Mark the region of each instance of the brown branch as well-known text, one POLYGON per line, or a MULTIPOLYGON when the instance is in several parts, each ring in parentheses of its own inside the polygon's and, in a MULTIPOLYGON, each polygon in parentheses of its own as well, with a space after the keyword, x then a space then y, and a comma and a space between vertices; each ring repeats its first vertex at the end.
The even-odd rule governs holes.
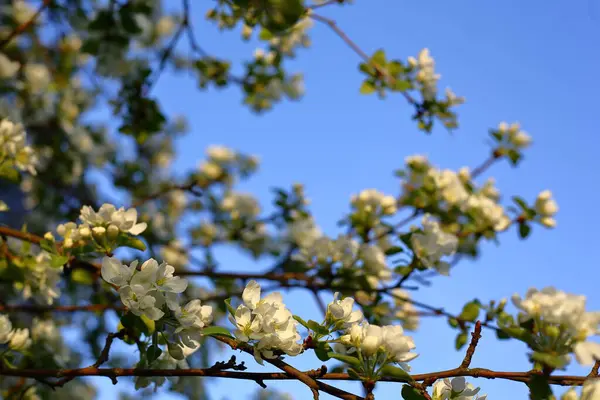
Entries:
MULTIPOLYGON (((286 372, 280 373, 266 373, 235 371, 226 371, 209 368, 201 369, 148 369, 126 368, 99 368, 87 367, 78 369, 2 369, 0 373, 4 376, 24 377, 33 379, 96 376, 116 377, 139 376, 150 377, 154 376, 175 377, 205 376, 258 381, 279 380, 298 380, 295 376, 286 372)), ((455 369, 412 375, 413 380, 420 382, 432 382, 440 379, 457 377, 461 376, 465 377, 508 380, 527 383, 531 376, 543 374, 538 371, 497 371, 480 368, 460 369, 455 369)), ((356 381, 360 379, 344 373, 323 373, 321 369, 299 372, 321 384, 320 380, 343 381, 356 381)), ((562 386, 580 386, 590 377, 584 376, 560 375, 549 375, 548 382, 553 385, 562 386)), ((407 383, 404 379, 389 377, 382 377, 380 382, 396 382, 407 383)), ((356 399, 361 399, 356 396, 349 398, 356 399)))
MULTIPOLYGON (((310 12, 309 17, 330 27, 349 47, 367 63, 374 67, 379 74, 387 78, 393 86, 396 82, 396 79, 383 67, 373 62, 369 56, 340 28, 337 25, 335 21, 329 18, 310 12)), ((404 91, 400 92, 411 105, 418 105, 418 102, 409 94, 404 91)))
POLYGON ((133 203, 131 207, 135 208, 139 207, 143 205, 149 201, 157 199, 169 193, 169 192, 177 190, 186 191, 198 196, 202 193, 194 190, 196 186, 196 182, 192 182, 186 184, 176 185, 172 185, 165 188, 147 196, 137 200, 133 203))
POLYGON ((596 360, 596 361, 593 367, 588 375, 588 377, 597 377, 599 376, 600 364, 600 360, 596 360))
POLYGON ((37 19, 45 9, 47 7, 52 3, 52 0, 44 0, 40 6, 33 16, 27 21, 16 27, 7 37, 0 41, 0 50, 7 46, 13 39, 28 29, 37 19))
MULTIPOLYGON (((298 380, 308 386, 311 390, 314 397, 314 393, 320 390, 335 397, 346 400, 363 400, 363 398, 316 380, 311 376, 304 372, 300 371, 278 358, 274 359, 265 359, 265 361, 283 371, 287 374, 286 375, 298 380)), ((252 355, 254 354, 254 349, 244 343, 239 343, 232 339, 222 336, 214 337, 214 338, 228 345, 233 349, 238 349, 252 355)))
POLYGON ((481 338, 481 332, 482 326, 481 321, 477 321, 475 325, 474 331, 471 333, 472 337, 465 356, 461 364, 460 363, 460 368, 469 368, 473 356, 480 338, 481 338))
POLYGON ((16 238, 22 240, 27 241, 34 244, 40 244, 42 238, 36 235, 26 232, 24 232, 4 226, 0 226, 0 235, 5 236, 16 238))

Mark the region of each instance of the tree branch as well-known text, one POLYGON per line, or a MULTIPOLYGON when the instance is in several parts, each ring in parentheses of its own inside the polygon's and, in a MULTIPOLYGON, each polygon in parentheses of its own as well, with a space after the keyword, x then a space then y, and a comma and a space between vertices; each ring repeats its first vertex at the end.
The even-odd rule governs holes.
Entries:
MULTIPOLYGON (((199 369, 148 369, 126 368, 96 368, 88 367, 77 369, 2 369, 1 374, 5 376, 23 377, 36 379, 41 378, 53 378, 95 376, 117 377, 138 376, 151 377, 155 376, 170 377, 202 376, 259 381, 276 380, 297 380, 295 376, 286 372, 280 373, 266 373, 234 371, 225 371, 211 368, 199 369)), ((415 381, 435 381, 439 379, 450 378, 462 376, 466 377, 507 380, 527 383, 530 377, 543 374, 538 371, 520 371, 513 372, 497 371, 480 368, 473 368, 461 369, 457 368, 428 373, 411 375, 415 381)), ((323 373, 319 370, 310 370, 298 373, 315 380, 347 381, 356 381, 360 379, 344 373, 323 373)), ((549 375, 548 382, 553 385, 562 386, 580 386, 590 377, 584 376, 560 375, 549 375)), ((390 377, 384 377, 379 380, 385 382, 397 382, 406 383, 406 380, 390 377)), ((351 399, 361 399, 357 396, 352 395, 351 399)), ((323 384, 320 381, 316 384, 323 384)))
POLYGON ((44 0, 40 6, 33 16, 27 21, 16 27, 16 29, 11 32, 7 37, 0 41, 0 50, 7 46, 13 39, 28 29, 37 19, 45 9, 47 7, 52 3, 52 0, 44 0))

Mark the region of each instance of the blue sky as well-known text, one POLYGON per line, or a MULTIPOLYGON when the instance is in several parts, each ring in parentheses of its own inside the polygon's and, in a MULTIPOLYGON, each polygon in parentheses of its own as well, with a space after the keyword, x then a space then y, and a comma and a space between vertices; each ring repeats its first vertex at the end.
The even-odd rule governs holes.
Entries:
MULTIPOLYGON (((554 285, 563 290, 588 295, 588 309, 600 309, 597 266, 591 252, 597 245, 593 232, 600 223, 596 200, 600 194, 593 179, 599 167, 597 126, 600 121, 596 98, 599 88, 600 54, 596 48, 600 30, 600 5, 591 0, 578 2, 506 1, 428 1, 356 0, 353 6, 323 8, 319 13, 332 17, 368 53, 384 47, 389 57, 405 59, 427 46, 436 61, 436 69, 442 74, 441 87, 448 86, 468 100, 459 110, 460 128, 452 136, 439 126, 430 137, 418 131, 410 119, 411 111, 401 96, 392 96, 384 101, 359 95, 360 78, 357 56, 326 27, 317 24, 311 32, 313 47, 301 51, 289 69, 305 73, 306 95, 300 102, 279 104, 273 111, 259 117, 242 106, 238 88, 221 91, 198 92, 192 79, 165 74, 155 90, 169 116, 185 115, 189 120, 191 132, 178 143, 179 156, 175 167, 179 170, 195 168, 208 144, 223 144, 261 157, 261 170, 243 189, 255 193, 265 206, 271 203, 269 188, 304 182, 316 219, 327 233, 336 233, 335 223, 348 209, 349 196, 365 188, 374 188, 396 195, 400 186, 391 172, 403 165, 404 156, 419 153, 428 155, 434 164, 451 169, 477 165, 488 155, 487 130, 502 121, 519 121, 535 140, 520 168, 513 169, 503 162, 490 170, 507 202, 516 193, 532 201, 541 190, 551 189, 559 204, 558 227, 551 231, 535 225, 533 235, 525 242, 518 240, 514 229, 502 235, 500 247, 486 243, 483 256, 475 262, 461 262, 449 278, 436 278, 433 286, 414 293, 414 298, 457 312, 465 302, 477 296, 483 301, 523 293, 530 287, 554 285)), ((417 373, 456 367, 464 354, 453 349, 454 335, 443 319, 423 319, 420 331, 414 335, 420 357, 411 363, 417 373)), ((471 365, 500 370, 529 370, 524 347, 518 343, 496 341, 494 334, 486 331, 471 365)), ((197 4, 193 13, 199 40, 211 54, 240 61, 251 56, 256 45, 241 43, 238 33, 220 33, 203 19, 206 5, 197 4)), ((518 383, 474 380, 491 399, 527 398, 525 387, 518 383)), ((210 384, 214 399, 239 399, 258 388, 254 383, 215 381, 210 384)), ((284 293, 290 308, 308 318, 319 315, 312 299, 305 293, 294 291, 284 293)), ((222 254, 223 269, 259 270, 256 264, 235 254, 222 254)), ((268 386, 293 393, 296 399, 309 398, 310 392, 300 384, 272 383, 268 386)), ((400 385, 386 384, 376 390, 377 399, 400 398, 400 385)), ((320 365, 315 358, 303 356, 292 363, 300 368, 314 368, 320 365)), ((103 379, 102 394, 114 393, 103 379)), ((580 374, 588 371, 574 366, 568 372, 580 374)), ((257 366, 251 370, 264 371, 268 369, 257 366)), ((358 393, 356 384, 348 387, 358 393)))

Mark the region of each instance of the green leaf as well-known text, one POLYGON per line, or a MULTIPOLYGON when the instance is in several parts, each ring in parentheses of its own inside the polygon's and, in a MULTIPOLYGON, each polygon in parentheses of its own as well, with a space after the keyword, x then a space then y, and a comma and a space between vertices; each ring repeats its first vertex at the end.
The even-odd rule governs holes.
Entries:
POLYGON ((524 239, 528 237, 531 231, 531 227, 527 222, 523 222, 519 224, 519 237, 523 239, 524 239))
POLYGON ((410 81, 396 79, 392 86, 392 89, 398 91, 406 91, 412 88, 412 85, 410 81))
POLYGON ((81 269, 74 269, 71 274, 71 280, 76 283, 85 285, 89 285, 93 284, 95 280, 93 275, 88 271, 81 269))
POLYGON ((139 26, 135 18, 135 14, 132 12, 131 7, 130 8, 127 4, 119 9, 119 16, 124 30, 131 34, 138 34, 142 32, 142 30, 139 26))
POLYGON ((530 400, 549 400, 553 398, 552 390, 548 382, 547 378, 541 375, 535 375, 530 378, 528 385, 530 391, 530 400))
POLYGON ((270 40, 274 38, 274 36, 268 29, 262 28, 259 34, 259 39, 265 41, 266 41, 270 40))
POLYGON ((303 4, 303 0, 268 0, 261 3, 266 3, 262 15, 262 21, 265 28, 274 33, 280 33, 290 28, 296 24, 305 13, 305 9, 303 4))
POLYGON ((318 342, 317 346, 314 349, 316 355, 318 359, 324 362, 327 361, 331 358, 328 353, 332 351, 331 347, 328 343, 322 342, 318 342))
POLYGON ((42 239, 40 242, 40 247, 44 250, 51 254, 55 253, 55 242, 47 240, 48 239, 42 239))
POLYGON ((128 247, 138 250, 143 251, 145 251, 147 247, 146 246, 144 242, 139 239, 132 237, 127 237, 127 239, 122 241, 120 245, 128 247))
POLYGON ((152 320, 145 315, 141 315, 143 316, 139 317, 139 321, 141 322, 140 326, 143 333, 148 336, 152 335, 155 332, 156 328, 156 324, 154 320, 152 320))
POLYGON ((293 318, 303 326, 308 329, 310 329, 307 322, 300 317, 296 315, 293 315, 293 318))
POLYGON ((466 332, 462 332, 458 334, 455 340, 455 348, 456 350, 460 350, 467 342, 468 337, 466 332))
POLYGON ((354 379, 358 379, 362 380, 364 379, 360 374, 360 373, 352 368, 348 368, 348 370, 347 371, 349 376, 354 379))
POLYGON ((364 80, 360 88, 360 93, 366 95, 374 93, 376 90, 375 85, 371 82, 368 80, 364 80))
POLYGON ((505 340, 510 338, 510 335, 509 335, 505 332, 502 330, 497 330, 496 333, 497 338, 501 340, 505 340))
POLYGON ((531 355, 532 360, 539 362, 547 366, 554 368, 561 368, 565 366, 568 360, 563 356, 558 356, 546 353, 535 351, 531 355))
POLYGON ((529 207, 528 207, 526 202, 521 197, 517 196, 513 196, 512 198, 515 203, 517 203, 522 210, 528 210, 529 207))
POLYGON ((427 398, 421 394, 418 390, 413 387, 409 385, 403 385, 401 393, 403 399, 408 400, 424 400, 427 398))
POLYGON ((148 348, 146 353, 147 357, 149 363, 151 363, 157 359, 162 354, 162 350, 160 348, 157 344, 153 344, 148 348))
POLYGON ((231 305, 231 298, 229 298, 224 301, 224 302, 227 308, 227 309, 231 316, 235 316, 235 310, 231 305))
POLYGON ((64 255, 58 255, 52 254, 51 257, 50 263, 51 267, 56 268, 62 266, 68 262, 69 258, 68 256, 64 255))
POLYGON ((355 357, 347 355, 337 353, 333 352, 329 352, 328 355, 329 357, 343 362, 359 369, 360 370, 362 369, 362 365, 359 359, 355 357))
POLYGON ((393 246, 391 247, 385 251, 385 254, 389 256, 397 254, 403 252, 404 250, 402 247, 398 246, 393 246))
POLYGON ((378 65, 380 67, 385 67, 387 63, 385 52, 383 49, 380 49, 375 52, 371 58, 371 61, 378 65))
POLYGON ((231 338, 233 338, 229 330, 223 327, 216 326, 212 326, 202 329, 202 334, 206 336, 225 336, 231 338))
POLYGON ((307 323, 308 326, 311 330, 320 335, 327 335, 330 333, 328 329, 317 322, 313 320, 309 320, 307 323))
POLYGON ((414 380, 408 373, 401 368, 393 366, 394 365, 386 365, 380 369, 382 376, 395 378, 400 379, 404 381, 410 382, 414 380))
POLYGON ((459 316, 460 319, 473 322, 478 318, 480 310, 480 305, 473 301, 466 304, 465 305, 460 315, 459 316))

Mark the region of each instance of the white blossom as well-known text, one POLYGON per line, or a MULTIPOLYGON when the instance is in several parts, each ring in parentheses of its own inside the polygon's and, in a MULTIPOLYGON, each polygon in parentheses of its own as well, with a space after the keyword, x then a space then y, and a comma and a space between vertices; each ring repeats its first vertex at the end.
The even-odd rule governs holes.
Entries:
POLYGON ((38 161, 35 152, 31 147, 26 145, 26 134, 22 124, 16 124, 5 118, 0 121, 0 160, 11 162, 18 169, 22 171, 26 171, 33 175, 37 174, 35 168, 38 161))
POLYGON ((410 299, 410 294, 406 291, 399 288, 391 290, 390 294, 393 295, 395 307, 393 310, 394 316, 400 320, 404 329, 407 330, 414 331, 418 329, 419 323, 419 317, 415 306, 409 301, 404 301, 401 299, 410 299))
POLYGON ((14 77, 20 68, 20 64, 16 61, 12 61, 4 54, 0 53, 0 79, 9 79, 14 77))
POLYGON ((595 378, 593 379, 589 379, 585 381, 582 389, 581 400, 596 400, 600 399, 600 378, 595 378))
POLYGON ((275 352, 280 351, 291 356, 299 354, 302 350, 302 345, 298 342, 301 338, 297 330, 297 323, 293 318, 292 313, 287 309, 282 300, 281 294, 274 292, 261 299, 261 287, 256 281, 249 281, 242 295, 243 304, 239 305, 234 314, 228 317, 236 328, 234 334, 240 341, 249 342, 255 345, 254 357, 262 365, 262 358, 272 358, 276 356, 275 352))
POLYGON ((368 214, 381 215, 393 215, 397 212, 396 199, 392 196, 386 195, 374 189, 367 189, 362 191, 357 195, 352 196, 351 201, 352 206, 356 208, 357 210, 368 214))
POLYGON ((10 339, 13 330, 11 321, 8 317, 8 316, 0 314, 0 344, 3 344, 7 343, 10 339))
POLYGON ((93 227, 104 228, 108 228, 111 226, 117 227, 119 231, 135 235, 139 235, 146 229, 147 225, 145 222, 137 223, 137 210, 133 208, 127 210, 123 207, 118 209, 112 204, 104 203, 96 213, 91 206, 85 206, 81 208, 80 218, 83 223, 93 227))
POLYGON ((434 400, 447 400, 451 399, 462 400, 482 400, 487 399, 486 395, 474 397, 479 393, 480 388, 476 388, 471 384, 466 382, 465 377, 457 377, 450 379, 446 378, 442 380, 439 380, 434 383, 432 398, 434 400))
POLYGON ((342 323, 344 327, 358 323, 363 319, 363 313, 359 310, 352 311, 354 304, 354 298, 348 297, 338 301, 339 293, 335 292, 333 300, 327 307, 326 319, 336 324, 342 323))
POLYGON ((600 334, 600 312, 589 312, 585 311, 586 296, 579 296, 560 291, 552 287, 547 287, 539 291, 535 289, 529 289, 524 300, 517 294, 513 295, 513 304, 523 312, 519 314, 519 320, 524 321, 534 319, 545 326, 558 327, 566 344, 571 346, 578 362, 583 365, 592 365, 596 359, 600 359, 600 343, 586 341, 588 337, 600 334))
POLYGON ((536 200, 535 205, 535 209, 540 217, 540 221, 545 227, 552 228, 556 226, 556 221, 553 217, 558 211, 558 206, 556 202, 552 199, 552 194, 549 190, 545 190, 539 194, 536 200))
POLYGON ((435 61, 430 55, 429 49, 425 48, 419 52, 417 58, 411 57, 408 58, 409 65, 416 70, 416 80, 421 86, 421 91, 424 98, 430 100, 436 97, 437 91, 437 81, 440 79, 441 75, 435 72, 435 61))
POLYGON ((39 93, 46 89, 49 85, 51 81, 50 73, 47 67, 43 64, 26 64, 23 68, 24 77, 27 87, 31 92, 35 93, 39 93))
POLYGON ((189 302, 184 306, 175 310, 175 316, 181 325, 181 329, 193 327, 200 329, 211 323, 213 318, 212 313, 212 306, 202 305, 200 300, 194 299, 189 302))
POLYGON ((449 275, 449 263, 440 260, 444 256, 450 256, 455 253, 458 245, 458 241, 457 237, 451 234, 444 232, 436 221, 432 219, 427 213, 422 220, 423 228, 421 233, 414 233, 411 237, 411 242, 415 256, 419 258, 426 267, 432 267, 437 269, 440 274, 445 275, 449 275))
POLYGON ((12 331, 8 345, 10 349, 18 351, 27 350, 25 349, 29 348, 32 342, 29 336, 29 329, 25 328, 26 329, 17 328, 12 331))
POLYGON ((340 337, 340 341, 343 345, 350 346, 350 350, 355 349, 361 352, 362 355, 367 357, 374 356, 379 352, 385 353, 387 360, 399 363, 402 368, 406 370, 411 370, 407 362, 417 357, 417 354, 411 352, 415 347, 413 339, 405 335, 402 327, 390 325, 381 327, 364 322, 361 324, 355 324, 350 326, 345 335, 340 337))
POLYGON ((256 199, 251 194, 237 193, 228 193, 223 199, 221 203, 221 208, 229 213, 232 219, 248 218, 255 218, 260 212, 260 207, 256 199))

